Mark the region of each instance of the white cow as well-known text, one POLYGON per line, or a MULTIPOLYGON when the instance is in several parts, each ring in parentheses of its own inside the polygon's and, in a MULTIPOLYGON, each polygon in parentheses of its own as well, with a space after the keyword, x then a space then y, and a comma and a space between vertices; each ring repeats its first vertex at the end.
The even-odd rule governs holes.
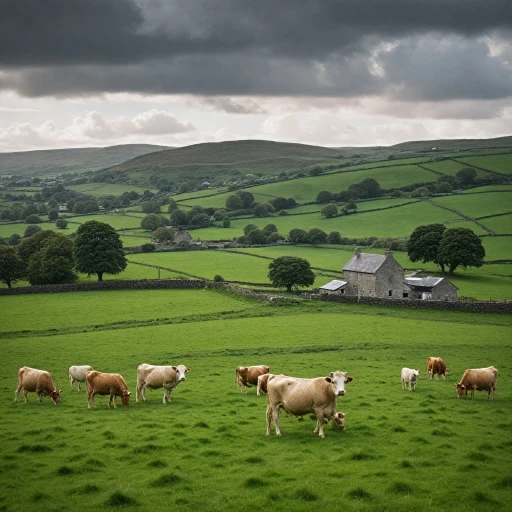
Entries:
POLYGON ((142 395, 143 401, 146 401, 145 388, 154 389, 164 388, 163 403, 170 402, 170 392, 176 389, 179 383, 186 380, 185 373, 191 370, 184 365, 174 366, 157 366, 144 363, 138 366, 137 371, 136 403, 139 403, 139 396, 142 395))
POLYGON ((408 368, 402 368, 401 375, 402 389, 405 390, 408 383, 409 391, 416 388, 416 384, 420 374, 419 370, 412 369, 408 368))
POLYGON ((354 380, 343 371, 330 372, 330 377, 323 377, 311 379, 294 378, 283 375, 271 375, 268 380, 267 387, 267 410, 266 414, 267 424, 267 436, 270 435, 271 420, 274 421, 277 436, 281 435, 279 424, 279 413, 282 408, 290 414, 296 416, 302 416, 313 413, 317 418, 317 423, 314 433, 318 433, 320 437, 324 438, 323 425, 333 419, 336 413, 337 397, 345 395, 345 383, 354 380))
POLYGON ((72 366, 68 368, 68 374, 71 387, 71 391, 73 390, 73 386, 74 382, 78 382, 78 391, 80 391, 80 383, 86 381, 86 373, 93 370, 92 366, 86 365, 81 366, 72 366))

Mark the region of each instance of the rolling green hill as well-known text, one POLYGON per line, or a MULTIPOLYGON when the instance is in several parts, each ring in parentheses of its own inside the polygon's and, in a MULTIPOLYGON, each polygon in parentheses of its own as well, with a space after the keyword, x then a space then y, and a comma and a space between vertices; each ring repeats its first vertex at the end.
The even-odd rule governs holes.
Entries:
POLYGON ((99 148, 79 148, 5 153, 0 153, 0 175, 24 175, 28 176, 51 175, 56 175, 64 173, 94 171, 110 166, 115 165, 138 156, 160 151, 169 147, 145 144, 130 144, 99 148))

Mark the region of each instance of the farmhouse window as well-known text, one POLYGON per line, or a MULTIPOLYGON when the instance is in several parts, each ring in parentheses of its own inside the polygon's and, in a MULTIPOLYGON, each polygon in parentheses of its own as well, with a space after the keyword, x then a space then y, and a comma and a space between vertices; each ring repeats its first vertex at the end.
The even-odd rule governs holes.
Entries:
POLYGON ((403 298, 408 298, 409 295, 408 292, 404 292, 403 294, 403 298))
POLYGON ((392 297, 392 290, 389 290, 388 292, 388 296, 391 297, 392 297))

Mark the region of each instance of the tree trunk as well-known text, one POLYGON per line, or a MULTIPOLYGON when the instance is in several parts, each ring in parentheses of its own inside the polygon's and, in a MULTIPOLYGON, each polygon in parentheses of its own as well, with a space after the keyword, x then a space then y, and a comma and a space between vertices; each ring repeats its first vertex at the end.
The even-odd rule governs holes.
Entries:
POLYGON ((458 265, 457 264, 455 265, 450 265, 449 274, 452 275, 454 274, 454 272, 458 265))
POLYGON ((98 281, 101 282, 103 281, 103 273, 101 272, 99 272, 97 273, 98 277, 98 281))
POLYGON ((287 292, 291 292, 292 285, 287 285, 287 292))
POLYGON ((7 283, 6 283, 9 289, 11 288, 11 281, 7 281, 7 283))

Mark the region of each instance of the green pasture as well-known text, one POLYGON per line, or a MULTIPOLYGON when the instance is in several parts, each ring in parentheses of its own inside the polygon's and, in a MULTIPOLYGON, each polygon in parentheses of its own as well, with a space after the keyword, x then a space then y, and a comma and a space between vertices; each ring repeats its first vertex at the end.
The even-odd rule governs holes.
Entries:
POLYGON ((470 221, 451 221, 445 224, 447 228, 464 228, 471 229, 475 234, 480 235, 484 235, 488 234, 488 231, 484 229, 478 224, 474 222, 470 221))
POLYGON ((512 173, 512 154, 496 154, 498 155, 480 156, 457 158, 460 162, 470 166, 474 165, 490 171, 495 171, 504 174, 508 174, 512 173))
POLYGON ((74 217, 72 219, 73 222, 77 222, 82 224, 88 221, 94 220, 106 223, 110 225, 115 229, 132 228, 137 229, 140 225, 140 219, 129 216, 118 214, 99 214, 95 215, 90 215, 74 217))
POLYGON ((478 192, 485 192, 508 191, 512 191, 512 184, 506 184, 502 185, 491 185, 473 188, 460 191, 460 193, 467 194, 472 194, 478 192))
POLYGON ((488 236, 486 237, 482 237, 482 243, 486 251, 486 260, 490 261, 497 260, 512 260, 512 236, 488 236))
POLYGON ((152 242, 150 237, 134 236, 121 235, 120 238, 123 243, 124 248, 125 247, 130 247, 152 242))
POLYGON ((181 194, 172 195, 172 199, 177 202, 186 201, 192 200, 198 198, 204 198, 205 196, 209 196, 224 193, 225 189, 208 189, 204 190, 195 191, 181 194))
POLYGON ((507 215, 499 216, 483 219, 478 221, 489 229, 498 234, 512 234, 512 215, 511 214, 507 215))
POLYGON ((487 193, 467 195, 457 195, 438 197, 433 198, 432 202, 457 211, 468 217, 476 218, 488 215, 494 215, 502 213, 512 212, 512 192, 506 192, 494 193, 491 192, 487 193))
POLYGON ((247 510, 347 510, 351 511, 506 510, 512 484, 509 471, 512 443, 512 348, 509 316, 384 308, 310 302, 284 306, 264 305, 210 291, 90 292, 1 298, 12 319, 11 332, 1 334, 0 362, 1 468, 4 485, 0 493, 0 505, 5 510, 177 510, 231 511, 243 505, 247 510), (268 364, 272 372, 307 378, 323 376, 334 370, 346 371, 354 380, 346 386, 346 395, 339 398, 337 409, 346 413, 346 431, 337 431, 327 424, 323 440, 313 434, 315 423, 307 416, 300 420, 281 413, 282 438, 265 436, 266 397, 240 393, 234 384, 236 366, 268 364), (97 397, 97 407, 88 411, 84 392, 69 391, 67 368, 74 364, 91 364, 96 370, 123 374, 133 397, 128 408, 106 409, 107 398, 97 397), (143 362, 155 364, 185 364, 191 369, 166 406, 162 405, 162 390, 147 391, 148 403, 135 403, 136 367, 143 362), (13 402, 18 368, 26 365, 51 371, 58 389, 63 389, 61 404, 54 406, 46 397, 39 406, 30 392, 28 404, 13 402), (480 391, 474 399, 457 399, 454 386, 466 368, 491 365, 499 369, 496 399, 488 402, 480 391), (425 377, 425 360, 432 355, 442 356, 451 370, 446 381, 428 381, 425 377), (420 369, 420 379, 415 392, 401 391, 400 371, 403 366, 420 369), (55 318, 54 311, 62 311, 72 322, 55 318))
MULTIPOLYGON (((455 176, 457 172, 463 169, 468 167, 468 165, 454 160, 445 160, 437 162, 429 162, 422 164, 428 168, 446 175, 455 176)), ((477 176, 482 177, 487 176, 488 173, 479 169, 475 169, 477 176)))
MULTIPOLYGON (((204 208, 212 207, 213 208, 225 208, 227 198, 234 194, 234 192, 229 192, 207 197, 199 198, 180 201, 179 206, 190 207, 198 205, 204 208)), ((252 188, 246 189, 253 194, 255 202, 261 203, 265 203, 272 199, 276 197, 267 194, 263 194, 254 192, 252 188)))
MULTIPOLYGON (((4 224, 0 224, 0 237, 7 238, 13 234, 18 234, 23 237, 25 230, 29 224, 21 222, 22 223, 4 224)), ((43 222, 36 225, 40 226, 44 230, 52 230, 68 235, 71 233, 75 232, 79 225, 78 223, 73 223, 74 219, 70 219, 68 222, 68 226, 64 229, 57 229, 54 222, 43 222)))
POLYGON ((67 188, 88 195, 96 197, 102 197, 110 195, 118 196, 123 194, 125 192, 135 191, 142 195, 145 190, 149 190, 156 193, 156 189, 151 187, 142 187, 134 185, 126 184, 95 183, 88 183, 86 184, 65 186, 67 188))
MULTIPOLYGON (((418 157, 414 158, 402 159, 387 160, 383 160, 375 162, 362 164, 352 165, 342 169, 341 172, 364 169, 368 169, 386 167, 395 167, 398 165, 414 165, 420 163, 425 163, 429 161, 429 158, 423 157, 418 157)), ((338 170, 333 172, 339 172, 338 170)))

